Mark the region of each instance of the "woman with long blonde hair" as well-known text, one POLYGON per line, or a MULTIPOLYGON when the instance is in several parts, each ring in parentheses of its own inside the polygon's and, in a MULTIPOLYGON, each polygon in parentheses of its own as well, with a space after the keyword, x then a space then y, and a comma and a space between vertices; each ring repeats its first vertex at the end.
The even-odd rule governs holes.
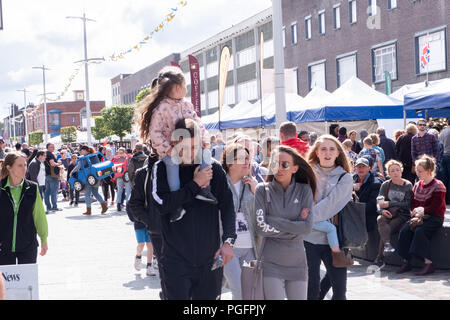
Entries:
MULTIPOLYGON (((341 211, 351 198, 353 187, 353 180, 351 175, 350 164, 342 145, 336 138, 330 135, 323 135, 316 141, 309 154, 308 160, 314 171, 317 179, 317 187, 316 202, 313 207, 312 211, 314 215, 314 222, 331 221, 333 217, 341 211)), ((328 243, 326 233, 319 231, 313 230, 304 240, 308 264, 308 300, 314 300, 323 299, 331 286, 333 289, 333 295, 332 299, 339 300, 346 300, 347 267, 334 267, 333 262, 332 251, 328 243), (320 267, 322 261, 327 269, 327 273, 321 284, 320 277, 320 267)))

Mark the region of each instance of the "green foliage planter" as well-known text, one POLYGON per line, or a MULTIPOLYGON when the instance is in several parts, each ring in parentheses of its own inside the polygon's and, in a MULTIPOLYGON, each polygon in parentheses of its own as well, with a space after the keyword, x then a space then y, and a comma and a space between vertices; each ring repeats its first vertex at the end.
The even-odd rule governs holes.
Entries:
POLYGON ((67 126, 69 127, 65 127, 61 128, 61 141, 64 143, 69 143, 76 142, 77 140, 77 128, 74 126, 67 126))
POLYGON ((36 146, 42 143, 43 143, 43 131, 37 131, 29 133, 29 145, 34 146, 36 146))

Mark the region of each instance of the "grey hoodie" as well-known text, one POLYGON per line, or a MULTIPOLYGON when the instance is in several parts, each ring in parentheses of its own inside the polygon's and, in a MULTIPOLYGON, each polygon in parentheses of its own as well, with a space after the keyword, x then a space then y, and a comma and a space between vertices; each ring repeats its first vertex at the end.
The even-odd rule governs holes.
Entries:
MULTIPOLYGON (((280 184, 274 180, 268 184, 269 191, 268 194, 270 198, 266 209, 265 197, 266 199, 265 187, 265 183, 258 183, 255 194, 255 200, 254 221, 257 235, 266 239, 262 254, 263 258, 263 269, 264 277, 273 277, 286 280, 301 281, 307 281, 307 264, 305 250, 303 244, 304 237, 311 232, 313 221, 313 197, 311 187, 306 184, 296 183, 293 178, 285 193, 280 184), (310 208, 310 213, 305 220, 301 218, 300 213, 303 208, 310 208)), ((260 247, 260 241, 258 241, 258 251, 260 247)))
MULTIPOLYGON (((318 164, 313 167, 317 180, 317 194, 316 203, 313 207, 313 212, 314 222, 325 221, 330 220, 335 215, 340 212, 351 199, 353 188, 353 181, 352 176, 348 173, 340 166, 328 172, 324 171, 318 164), (346 173, 341 179, 338 184, 339 177, 344 173, 346 173)), ((304 240, 310 243, 327 245, 328 243, 326 233, 314 230, 304 239, 304 240)))

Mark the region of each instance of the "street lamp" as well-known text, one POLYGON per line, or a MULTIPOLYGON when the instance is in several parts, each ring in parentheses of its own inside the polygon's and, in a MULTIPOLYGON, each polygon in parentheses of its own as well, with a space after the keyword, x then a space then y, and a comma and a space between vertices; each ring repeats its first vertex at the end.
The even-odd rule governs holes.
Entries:
POLYGON ((14 141, 15 139, 15 108, 14 108, 16 104, 14 102, 10 102, 7 104, 11 104, 12 114, 12 118, 10 114, 9 129, 9 140, 12 147, 12 142, 11 137, 14 136, 14 141))
POLYGON ((85 64, 85 73, 86 95, 86 109, 87 131, 87 137, 88 145, 92 145, 91 132, 91 116, 90 103, 89 90, 88 67, 88 62, 91 60, 104 60, 102 59, 87 59, 87 46, 86 25, 86 21, 96 22, 95 20, 86 18, 85 12, 82 17, 69 16, 65 18, 70 19, 81 19, 83 22, 84 47, 84 60, 80 60, 85 64))
POLYGON ((44 99, 44 127, 45 125, 44 132, 44 141, 46 145, 48 141, 48 134, 47 115, 47 114, 46 94, 45 75, 45 71, 51 69, 46 68, 44 64, 42 67, 31 67, 34 69, 42 69, 43 73, 43 83, 44 95, 43 93, 44 99))
POLYGON ((282 122, 286 121, 285 83, 284 72, 284 51, 282 39, 282 23, 283 25, 282 16, 282 0, 272 0, 273 12, 273 27, 274 49, 274 61, 275 83, 275 91, 276 113, 276 128, 279 129, 282 122))
POLYGON ((28 142, 27 138, 28 134, 27 114, 27 109, 26 94, 27 92, 30 93, 30 91, 27 91, 25 87, 23 90, 17 90, 15 91, 24 92, 24 96, 25 114, 24 118, 25 122, 25 131, 24 135, 25 139, 25 142, 28 142))

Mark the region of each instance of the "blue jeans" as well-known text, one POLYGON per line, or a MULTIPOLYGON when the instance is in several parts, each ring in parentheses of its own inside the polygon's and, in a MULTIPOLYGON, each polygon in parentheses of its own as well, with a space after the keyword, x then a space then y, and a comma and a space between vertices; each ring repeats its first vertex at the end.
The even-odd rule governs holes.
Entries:
POLYGON ((59 180, 58 178, 54 178, 49 175, 45 177, 45 186, 44 199, 47 210, 56 210, 57 208, 57 199, 59 184, 59 180))
MULTIPOLYGON (((176 191, 180 189, 179 168, 178 161, 171 160, 174 158, 167 155, 162 159, 166 166, 167 176, 169 187, 171 191, 176 191)), ((201 163, 200 170, 212 164, 212 160, 211 151, 210 149, 200 149, 202 154, 202 159, 201 163)), ((199 163, 197 161, 198 156, 195 163, 199 163)))
POLYGON ((45 189, 45 185, 41 185, 43 186, 39 186, 39 190, 41 198, 44 199, 45 189))
POLYGON ((313 230, 315 230, 323 232, 327 234, 327 237, 330 248, 334 247, 339 246, 339 242, 338 240, 336 228, 333 224, 328 221, 322 221, 318 222, 313 223, 313 230))
POLYGON ((450 199, 450 188, 449 190, 450 184, 450 156, 446 155, 444 155, 441 161, 441 169, 443 177, 443 181, 442 181, 445 185, 447 189, 446 198, 447 203, 450 199))
POLYGON ((123 188, 125 184, 125 199, 128 204, 131 194, 131 183, 129 182, 124 182, 123 178, 118 178, 117 181, 117 191, 118 189, 117 203, 122 203, 122 200, 123 188))
POLYGON ((98 187, 93 187, 88 184, 87 183, 84 190, 85 192, 85 196, 86 206, 87 208, 91 208, 91 195, 92 193, 99 203, 103 203, 104 201, 104 200, 98 191, 98 187))

